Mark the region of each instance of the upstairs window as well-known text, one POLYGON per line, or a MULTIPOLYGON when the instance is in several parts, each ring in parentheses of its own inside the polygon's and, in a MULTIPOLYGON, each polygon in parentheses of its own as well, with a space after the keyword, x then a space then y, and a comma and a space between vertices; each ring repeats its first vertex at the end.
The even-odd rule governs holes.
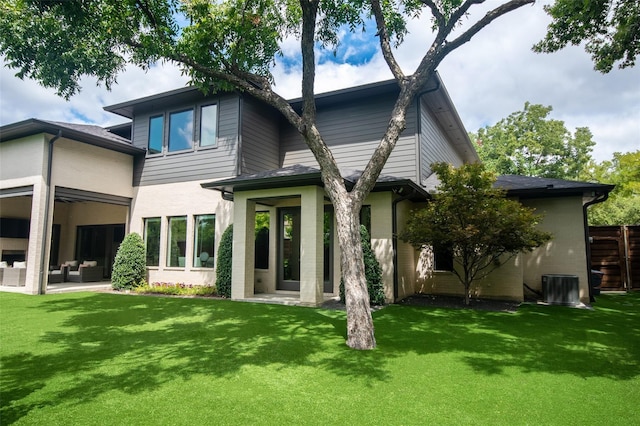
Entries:
POLYGON ((149 125, 149 129, 148 150, 149 154, 157 154, 162 153, 163 145, 163 140, 164 120, 163 116, 156 116, 150 118, 149 125))
POLYGON ((187 110, 169 114, 169 128, 168 151, 172 152, 185 150, 189 150, 193 148, 193 110, 187 110))
POLYGON ((200 146, 205 147, 216 146, 217 142, 217 104, 203 106, 201 109, 200 132, 200 146))

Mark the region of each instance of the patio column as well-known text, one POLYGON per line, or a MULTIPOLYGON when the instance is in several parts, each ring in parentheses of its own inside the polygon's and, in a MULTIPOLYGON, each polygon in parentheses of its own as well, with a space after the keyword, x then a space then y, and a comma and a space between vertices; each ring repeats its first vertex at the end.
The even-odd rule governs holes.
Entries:
POLYGON ((301 265, 300 288, 300 302, 304 305, 319 306, 323 301, 323 264, 324 260, 323 243, 324 207, 324 192, 321 187, 307 187, 302 191, 301 198, 301 265))
POLYGON ((235 193, 234 198, 233 246, 232 273, 232 280, 231 299, 244 299, 253 296, 254 292, 254 274, 255 218, 255 202, 248 199, 241 193, 235 193))
POLYGON ((45 289, 40 289, 40 274, 43 273, 43 286, 46 285, 48 270, 41 271, 42 261, 43 246, 48 247, 48 241, 50 237, 49 229, 45 229, 45 211, 49 211, 50 221, 53 215, 52 209, 45 208, 46 200, 46 194, 49 189, 45 183, 41 182, 33 186, 29 237, 25 286, 25 292, 29 294, 36 294, 45 293, 45 289))

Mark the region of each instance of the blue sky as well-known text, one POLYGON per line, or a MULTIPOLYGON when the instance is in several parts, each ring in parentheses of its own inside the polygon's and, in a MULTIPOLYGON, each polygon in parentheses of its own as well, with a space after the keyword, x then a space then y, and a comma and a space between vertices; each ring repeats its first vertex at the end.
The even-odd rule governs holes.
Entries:
MULTIPOLYGON (((606 76, 594 71, 590 58, 581 47, 570 47, 554 54, 534 54, 530 47, 544 35, 549 19, 542 9, 545 0, 527 6, 498 19, 469 42, 445 58, 438 70, 467 130, 476 131, 481 127, 493 124, 515 111, 522 111, 525 101, 553 106, 551 118, 563 120, 570 131, 578 127, 590 127, 597 143, 593 155, 598 160, 610 159, 614 151, 625 152, 640 149, 640 64, 633 69, 614 70, 606 76)), ((89 77, 82 82, 83 91, 68 101, 61 99, 51 89, 44 89, 32 81, 23 81, 14 77, 15 71, 2 67, 0 71, 0 126, 33 117, 51 120, 109 125, 124 122, 123 118, 104 112, 101 107, 185 86, 188 79, 172 64, 159 64, 146 71, 130 67, 122 74, 110 92, 89 77)), ((353 34, 345 32, 335 53, 317 49, 316 93, 389 79, 391 74, 381 55, 372 31, 363 34, 359 31, 353 34)), ((277 58, 273 73, 276 84, 275 89, 287 99, 300 96, 301 64, 299 58, 299 41, 287 38, 282 44, 283 56, 277 58)), ((411 23, 404 43, 395 53, 406 74, 411 74, 432 40, 430 21, 425 18, 411 23)), ((469 16, 469 23, 481 16, 484 6, 469 16)))

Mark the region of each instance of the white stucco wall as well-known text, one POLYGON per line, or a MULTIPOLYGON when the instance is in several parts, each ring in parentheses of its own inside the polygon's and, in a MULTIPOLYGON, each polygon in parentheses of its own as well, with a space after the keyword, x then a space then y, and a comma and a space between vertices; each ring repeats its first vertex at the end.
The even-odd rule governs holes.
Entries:
POLYGON ((523 200, 522 204, 536 209, 537 213, 544 214, 544 218, 540 225, 540 228, 553 234, 553 239, 531 253, 523 255, 524 270, 522 279, 532 288, 541 290, 541 278, 543 274, 565 274, 578 276, 580 289, 580 300, 585 303, 589 303, 586 250, 582 206, 583 201, 580 195, 571 197, 523 200))
POLYGON ((161 217, 161 241, 160 266, 148 268, 148 282, 161 282, 184 283, 198 285, 210 285, 215 284, 215 273, 213 268, 197 268, 192 266, 192 262, 194 246, 194 223, 196 215, 215 214, 215 230, 216 252, 222 234, 233 218, 233 203, 222 200, 220 192, 201 188, 200 182, 188 182, 156 185, 134 187, 134 200, 131 211, 129 227, 129 232, 135 232, 144 237, 144 218, 161 217), (168 218, 173 216, 187 216, 187 234, 185 267, 166 267, 168 228, 168 218))
POLYGON ((44 175, 46 171, 47 149, 47 141, 44 134, 40 134, 1 143, 0 144, 0 183, 1 187, 6 188, 17 186, 21 186, 18 180, 22 178, 44 175))
MULTIPOLYGON (((397 243, 398 290, 398 300, 402 299, 415 293, 419 289, 418 284, 419 280, 418 269, 418 265, 416 257, 416 251, 412 245, 403 241, 402 239, 398 238, 397 243)), ((397 210, 398 232, 402 232, 407 222, 410 212, 414 209, 420 206, 405 200, 397 204, 397 210)), ((393 289, 391 289, 391 295, 393 295, 393 289)))
POLYGON ((133 156, 116 152, 86 144, 62 138, 55 142, 52 169, 52 185, 131 198, 133 197, 133 156))

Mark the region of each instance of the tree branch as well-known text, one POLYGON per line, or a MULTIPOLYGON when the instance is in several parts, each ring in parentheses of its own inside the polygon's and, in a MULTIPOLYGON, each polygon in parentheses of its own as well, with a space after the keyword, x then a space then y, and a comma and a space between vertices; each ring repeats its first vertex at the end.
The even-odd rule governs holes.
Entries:
POLYGON ((482 29, 499 17, 503 15, 519 8, 527 4, 531 4, 535 3, 535 0, 512 0, 486 13, 486 15, 472 26, 460 36, 454 40, 444 45, 441 52, 441 56, 444 57, 449 53, 467 42, 482 29))
POLYGON ((389 67, 394 77, 398 81, 404 80, 404 74, 401 69, 394 56, 392 51, 388 33, 386 23, 380 4, 379 0, 371 0, 371 8, 376 21, 377 31, 383 56, 389 67))
POLYGON ((432 14, 436 21, 437 27, 439 28, 443 28, 446 24, 446 20, 444 16, 441 12, 437 5, 432 1, 430 0, 421 0, 421 2, 427 6, 431 11, 432 14))
POLYGON ((303 109, 302 116, 304 123, 308 126, 315 122, 316 111, 314 90, 315 76, 315 56, 314 52, 316 23, 318 7, 318 0, 300 0, 300 4, 302 9, 302 25, 301 46, 303 67, 302 80, 302 87, 303 109))

